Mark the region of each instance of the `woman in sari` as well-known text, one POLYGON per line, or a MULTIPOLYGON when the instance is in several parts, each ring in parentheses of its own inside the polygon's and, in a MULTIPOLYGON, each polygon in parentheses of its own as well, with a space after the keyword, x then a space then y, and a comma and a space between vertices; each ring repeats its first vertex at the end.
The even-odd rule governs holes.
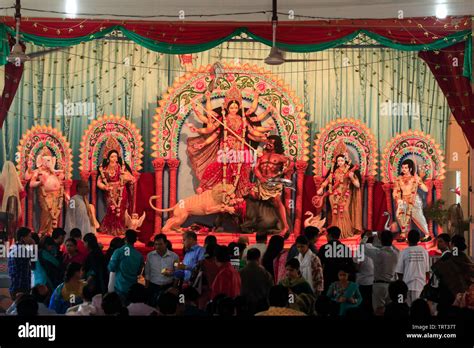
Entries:
MULTIPOLYGON (((327 175, 325 180, 317 192, 318 195, 323 195, 324 188, 328 187, 328 192, 332 215, 331 225, 339 227, 341 231, 341 238, 347 238, 352 236, 356 233, 362 232, 362 211, 361 188, 361 178, 358 170, 358 166, 351 163, 348 153, 345 150, 345 145, 342 145, 344 149, 335 151, 335 160, 331 170, 327 175)), ((338 149, 342 146, 338 144, 338 149)))
POLYGON ((125 212, 128 207, 130 194, 128 186, 134 183, 135 179, 132 174, 130 167, 122 159, 119 155, 119 151, 116 146, 120 147, 117 141, 112 137, 107 142, 105 150, 112 148, 110 151, 103 151, 107 154, 107 158, 103 160, 103 164, 98 169, 98 174, 97 184, 98 188, 104 191, 106 206, 106 214, 101 223, 100 231, 115 236, 119 236, 124 234, 126 228, 125 223, 125 212))
POLYGON ((277 235, 271 237, 266 250, 263 256, 261 261, 262 265, 272 276, 276 285, 285 277, 286 268, 285 269, 288 252, 284 250, 284 237, 277 235))
POLYGON ((81 265, 74 263, 68 265, 64 281, 54 291, 50 300, 49 308, 59 314, 65 314, 68 308, 82 303, 82 296, 83 288, 86 283, 81 278, 81 265))
POLYGON ((51 237, 47 236, 40 242, 39 249, 38 260, 35 265, 33 272, 34 278, 33 287, 39 285, 46 285, 52 292, 62 280, 64 272, 64 269, 59 259, 55 256, 54 252, 56 245, 54 239, 51 237))
POLYGON ((84 278, 88 284, 94 284, 95 288, 99 294, 103 294, 107 292, 107 285, 109 281, 109 276, 107 268, 108 261, 106 261, 106 257, 103 253, 98 243, 97 238, 93 233, 89 233, 84 236, 84 242, 88 252, 87 256, 84 262, 84 278))
POLYGON ((316 301, 316 297, 313 292, 311 286, 305 279, 302 275, 300 271, 300 265, 299 261, 295 258, 289 260, 286 264, 286 277, 278 283, 289 289, 290 294, 294 295, 295 299, 293 304, 290 304, 290 308, 296 309, 309 315, 314 315, 314 306, 316 301))
POLYGON ((349 274, 348 270, 342 268, 338 274, 339 280, 331 284, 327 292, 327 296, 331 299, 335 309, 335 313, 337 311, 339 316, 344 316, 349 309, 359 307, 362 302, 362 297, 359 290, 358 284, 354 282, 348 281, 349 274))
POLYGON ((200 182, 199 186, 195 192, 199 193, 211 189, 218 184, 222 184, 224 181, 234 187, 236 197, 240 198, 246 195, 250 186, 250 175, 254 149, 248 146, 249 142, 259 143, 265 141, 267 132, 274 128, 260 126, 260 122, 265 118, 272 109, 271 107, 257 116, 253 115, 258 105, 258 94, 255 92, 254 101, 250 108, 245 110, 240 90, 234 85, 227 93, 222 108, 212 109, 209 92, 206 93, 207 100, 206 107, 204 111, 205 115, 193 105, 195 115, 206 126, 198 129, 190 123, 187 124, 193 133, 198 133, 198 136, 188 138, 187 151, 193 170, 200 182), (221 123, 226 124, 224 128, 221 123))

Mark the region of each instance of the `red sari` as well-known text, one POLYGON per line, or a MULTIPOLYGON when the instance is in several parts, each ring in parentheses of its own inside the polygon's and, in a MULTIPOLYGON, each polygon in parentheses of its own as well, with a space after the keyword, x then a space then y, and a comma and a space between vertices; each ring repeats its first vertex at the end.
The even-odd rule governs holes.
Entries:
MULTIPOLYGON (((224 176, 224 165, 221 157, 218 151, 235 150, 236 155, 241 149, 241 141, 234 136, 231 132, 228 132, 226 141, 220 136, 213 142, 205 146, 201 149, 195 149, 193 145, 204 143, 208 137, 201 135, 196 137, 188 138, 187 152, 190 159, 193 170, 200 181, 199 188, 204 191, 212 189, 215 186, 223 183, 224 176)), ((241 198, 248 194, 251 185, 250 181, 251 163, 247 157, 226 165, 226 183, 231 184, 236 183, 236 197, 241 198)), ((243 134, 243 121, 238 125, 234 125, 229 122, 227 126, 240 136, 243 134)), ((244 149, 247 149, 245 144, 244 149)))
POLYGON ((108 184, 113 187, 111 191, 104 191, 104 195, 106 204, 106 214, 102 220, 100 230, 105 233, 115 236, 120 236, 124 234, 126 229, 125 222, 125 212, 129 203, 129 195, 127 185, 120 180, 121 171, 121 167, 117 165, 117 169, 113 176, 108 172, 107 168, 103 168, 102 172, 108 184))

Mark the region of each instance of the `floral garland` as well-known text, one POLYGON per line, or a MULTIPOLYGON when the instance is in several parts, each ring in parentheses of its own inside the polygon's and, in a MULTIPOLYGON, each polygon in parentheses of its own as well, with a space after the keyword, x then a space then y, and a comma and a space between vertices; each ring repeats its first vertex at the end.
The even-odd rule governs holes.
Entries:
POLYGON ((343 180, 347 176, 349 171, 349 167, 347 165, 344 169, 338 168, 335 172, 342 171, 342 179, 338 181, 334 172, 332 179, 337 182, 333 185, 330 179, 329 190, 330 194, 333 194, 335 198, 334 203, 334 207, 333 214, 337 215, 338 213, 343 214, 344 210, 345 203, 350 194, 349 185, 343 193, 336 189, 343 184, 343 180))

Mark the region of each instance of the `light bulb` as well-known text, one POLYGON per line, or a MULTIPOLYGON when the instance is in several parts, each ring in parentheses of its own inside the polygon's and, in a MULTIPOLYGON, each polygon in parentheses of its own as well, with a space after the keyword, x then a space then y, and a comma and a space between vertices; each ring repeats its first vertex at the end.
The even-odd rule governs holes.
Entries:
POLYGON ((65 9, 66 14, 67 12, 67 17, 70 18, 75 18, 77 13, 77 1, 75 0, 66 0, 65 9))
POLYGON ((440 5, 436 5, 436 17, 439 19, 445 19, 447 16, 447 10, 446 5, 442 4, 438 4, 440 5))

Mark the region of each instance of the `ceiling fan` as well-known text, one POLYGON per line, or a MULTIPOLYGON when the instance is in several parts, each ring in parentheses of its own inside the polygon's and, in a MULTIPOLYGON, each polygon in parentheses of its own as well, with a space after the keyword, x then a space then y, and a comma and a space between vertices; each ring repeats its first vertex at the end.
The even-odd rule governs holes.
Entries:
POLYGON ((7 58, 7 61, 18 66, 25 62, 41 57, 53 52, 58 51, 63 49, 62 47, 54 48, 41 51, 35 52, 28 54, 25 53, 23 47, 20 42, 20 32, 21 10, 21 5, 20 0, 16 0, 15 7, 16 35, 15 33, 15 43, 11 50, 10 54, 7 58))
MULTIPOLYGON (((268 65, 280 65, 286 62, 301 62, 322 61, 326 60, 320 59, 284 59, 284 51, 276 46, 276 32, 278 20, 277 9, 277 0, 273 0, 272 3, 272 46, 269 55, 264 59, 264 63, 268 65)), ((256 60, 260 61, 263 59, 257 58, 229 57, 219 57, 226 59, 238 59, 243 61, 248 60, 256 60)))
POLYGON ((264 60, 265 64, 272 65, 280 65, 286 62, 299 62, 320 61, 324 60, 318 59, 285 59, 283 50, 279 49, 276 45, 276 32, 278 20, 277 11, 277 0, 273 0, 272 3, 272 47, 268 56, 264 60))

